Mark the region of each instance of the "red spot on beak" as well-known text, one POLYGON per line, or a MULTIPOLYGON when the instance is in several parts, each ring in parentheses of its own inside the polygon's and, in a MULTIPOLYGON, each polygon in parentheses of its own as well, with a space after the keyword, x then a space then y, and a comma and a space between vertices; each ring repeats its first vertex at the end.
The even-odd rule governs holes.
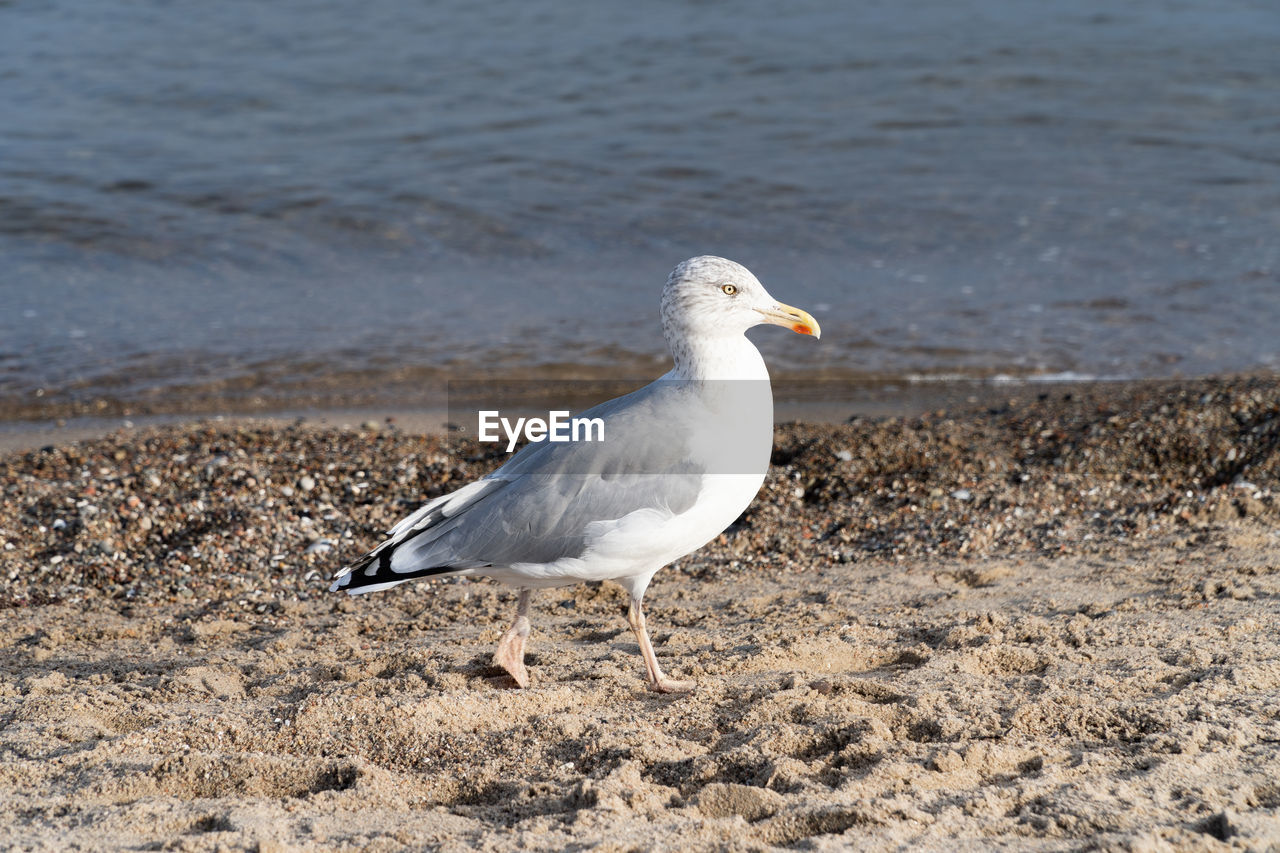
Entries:
POLYGON ((810 335, 814 334, 812 328, 804 324, 797 323, 791 327, 794 332, 802 334, 810 335))

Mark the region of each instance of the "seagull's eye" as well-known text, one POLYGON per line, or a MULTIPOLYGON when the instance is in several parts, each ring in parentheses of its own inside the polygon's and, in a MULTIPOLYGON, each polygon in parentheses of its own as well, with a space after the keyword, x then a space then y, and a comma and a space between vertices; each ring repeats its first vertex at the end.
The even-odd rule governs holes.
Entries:
POLYGON ((738 289, 735 285, 729 284, 724 284, 721 289, 726 295, 732 296, 736 294, 738 289))

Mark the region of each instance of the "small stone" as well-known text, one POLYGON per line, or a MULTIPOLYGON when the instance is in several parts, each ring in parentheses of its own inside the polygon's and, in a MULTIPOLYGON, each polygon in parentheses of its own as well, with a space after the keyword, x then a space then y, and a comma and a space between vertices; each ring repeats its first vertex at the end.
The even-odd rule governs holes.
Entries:
POLYGON ((334 542, 330 539, 320 539, 313 542, 305 549, 304 554, 308 554, 326 553, 332 549, 334 542))
POLYGON ((298 482, 298 486, 304 491, 310 491, 315 488, 316 484, 315 479, 308 475, 303 475, 298 482))
POLYGON ((961 489, 953 490, 950 495, 954 499, 962 501, 969 501, 972 497, 972 493, 967 489, 961 489))
POLYGON ((149 531, 152 529, 153 525, 152 519, 148 516, 143 516, 139 521, 139 528, 144 531, 149 531))

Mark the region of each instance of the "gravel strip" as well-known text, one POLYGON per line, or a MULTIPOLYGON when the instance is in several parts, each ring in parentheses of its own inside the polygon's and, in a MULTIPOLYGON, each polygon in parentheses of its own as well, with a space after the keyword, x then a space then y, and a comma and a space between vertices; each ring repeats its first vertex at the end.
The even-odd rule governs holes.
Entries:
MULTIPOLYGON (((864 560, 901 560, 928 555, 973 559, 1016 554, 1052 555, 1212 540, 1216 524, 1245 516, 1275 520, 1280 476, 1280 380, 1253 378, 1054 387, 1048 394, 1017 387, 1007 402, 989 409, 931 413, 917 418, 857 419, 843 425, 789 424, 778 428, 771 472, 760 497, 729 531, 679 565, 682 571, 703 576, 764 564, 777 571, 798 571, 864 560)), ((0 606, 16 607, 101 597, 158 603, 193 599, 264 612, 323 593, 336 568, 378 541, 382 531, 426 499, 451 490, 495 468, 507 456, 492 445, 449 445, 446 439, 405 434, 390 424, 369 423, 359 429, 209 423, 117 432, 101 439, 0 456, 0 606)))

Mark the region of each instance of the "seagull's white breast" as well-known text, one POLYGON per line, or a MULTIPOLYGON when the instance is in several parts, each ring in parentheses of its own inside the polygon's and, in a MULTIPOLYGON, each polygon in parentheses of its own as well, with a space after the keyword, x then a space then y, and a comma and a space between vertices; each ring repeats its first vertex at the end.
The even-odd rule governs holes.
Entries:
POLYGON ((509 583, 526 586, 554 586, 585 580, 615 580, 629 587, 633 582, 643 588, 659 568, 703 546, 732 524, 755 498, 767 474, 773 438, 772 396, 766 368, 756 348, 743 337, 740 346, 723 353, 723 364, 733 366, 733 378, 691 379, 674 370, 663 379, 682 379, 700 384, 699 403, 705 414, 690 418, 680 426, 690 430, 690 456, 703 471, 700 492, 692 505, 677 514, 662 506, 640 508, 619 518, 594 521, 586 529, 587 550, 580 556, 542 564, 521 563, 482 572, 509 583))

